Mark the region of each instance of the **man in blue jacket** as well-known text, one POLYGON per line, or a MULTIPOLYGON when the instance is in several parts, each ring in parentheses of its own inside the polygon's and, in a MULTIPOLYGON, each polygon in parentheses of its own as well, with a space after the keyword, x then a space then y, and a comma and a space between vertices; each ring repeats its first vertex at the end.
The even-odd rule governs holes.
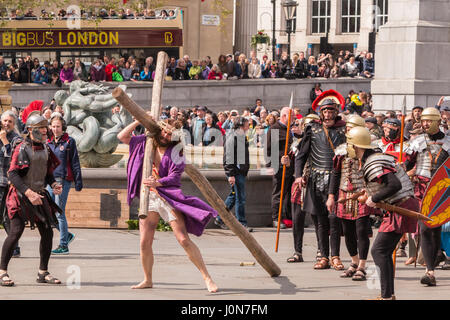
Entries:
POLYGON ((60 243, 58 247, 51 252, 54 254, 69 254, 68 244, 75 238, 74 234, 68 232, 68 227, 65 212, 65 207, 72 182, 74 182, 76 191, 81 191, 83 186, 82 183, 81 168, 75 140, 66 133, 66 124, 60 113, 53 113, 50 121, 50 127, 53 135, 48 141, 48 145, 61 162, 53 173, 56 181, 61 183, 63 187, 61 195, 54 195, 49 186, 47 189, 57 205, 61 208, 62 213, 57 216, 59 224, 60 238, 60 243))

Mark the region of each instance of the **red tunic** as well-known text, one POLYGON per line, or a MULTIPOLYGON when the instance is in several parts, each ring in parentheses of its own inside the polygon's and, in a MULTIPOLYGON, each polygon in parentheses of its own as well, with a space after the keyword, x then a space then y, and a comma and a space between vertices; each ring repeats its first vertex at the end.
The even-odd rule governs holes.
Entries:
MULTIPOLYGON (((384 217, 381 226, 380 224, 379 232, 393 232, 401 234, 406 233, 415 233, 417 229, 417 220, 412 218, 407 217, 393 212, 387 212, 384 217)), ((404 208, 414 211, 418 212, 420 210, 419 201, 414 198, 409 198, 409 199, 397 206, 404 208)))

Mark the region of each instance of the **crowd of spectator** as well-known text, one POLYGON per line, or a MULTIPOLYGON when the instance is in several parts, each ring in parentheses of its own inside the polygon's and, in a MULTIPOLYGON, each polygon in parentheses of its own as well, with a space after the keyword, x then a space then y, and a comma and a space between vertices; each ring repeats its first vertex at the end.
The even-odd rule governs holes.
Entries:
POLYGON ((32 8, 29 8, 25 13, 18 9, 9 9, 11 10, 3 9, 1 11, 1 16, 3 19, 16 20, 64 20, 77 18, 84 19, 172 19, 176 17, 178 9, 163 9, 159 10, 151 9, 145 9, 134 11, 131 9, 120 9, 116 12, 115 8, 107 10, 103 8, 95 12, 92 11, 82 10, 77 14, 76 10, 67 11, 61 8, 57 13, 53 12, 48 12, 44 9, 40 10, 40 14, 35 14, 32 8))
MULTIPOLYGON (((245 54, 237 52, 233 55, 220 55, 215 64, 209 55, 203 59, 191 59, 187 54, 179 59, 171 56, 166 69, 166 80, 224 80, 272 78, 322 78, 355 77, 373 78, 374 72, 374 61, 371 53, 364 51, 355 56, 348 51, 341 51, 336 60, 330 55, 320 54, 318 58, 311 56, 306 60, 303 52, 293 54, 292 61, 284 51, 280 59, 276 62, 270 60, 264 55, 261 61, 256 57, 256 51, 252 51, 248 59, 245 54)), ((5 64, 3 57, 0 57, 0 80, 22 83, 54 84, 60 86, 64 83, 69 83, 74 80, 93 81, 153 81, 156 67, 152 56, 148 57, 140 63, 131 55, 118 58, 105 56, 94 61, 88 66, 79 59, 69 59, 63 63, 56 60, 40 62, 39 59, 28 56, 24 58, 18 58, 17 62, 10 65, 5 64)))
MULTIPOLYGON (((217 112, 213 112, 204 106, 195 106, 191 108, 184 109, 180 109, 174 106, 168 106, 164 107, 161 113, 161 119, 171 118, 183 122, 183 129, 187 130, 185 144, 199 146, 222 146, 226 135, 228 131, 233 129, 239 118, 245 118, 249 121, 250 127, 247 133, 248 140, 251 147, 264 147, 266 134, 271 126, 277 123, 280 117, 281 107, 277 108, 270 108, 265 107, 261 99, 256 99, 254 105, 245 109, 240 112, 234 109, 217 112)), ((357 113, 367 120, 367 127, 373 128, 374 132, 382 130, 377 130, 386 117, 402 117, 394 112, 389 112, 386 114, 379 114, 375 115, 372 111, 372 103, 370 93, 362 92, 357 93, 352 90, 348 94, 346 98, 346 105, 340 116, 344 118, 350 114, 357 113), (373 120, 378 123, 372 125, 373 120)), ((294 126, 301 126, 303 116, 315 112, 311 109, 302 113, 300 108, 296 107, 294 110, 294 126)), ((313 87, 312 91, 320 90, 320 85, 313 87)))
MULTIPOLYGON (((205 106, 197 106, 182 109, 175 106, 164 106, 161 111, 161 120, 170 118, 181 122, 185 131, 185 144, 197 146, 222 146, 228 132, 234 129, 240 118, 246 118, 249 122, 249 128, 247 135, 250 147, 265 147, 266 137, 269 128, 279 121, 282 106, 271 108, 265 107, 262 100, 258 98, 253 105, 241 111, 234 109, 214 112, 205 106)), ((339 115, 345 120, 351 114, 357 114, 365 119, 366 126, 374 138, 379 139, 383 136, 382 124, 386 118, 395 118, 401 120, 403 114, 399 111, 389 111, 385 113, 373 113, 372 108, 372 98, 370 93, 350 90, 345 97, 345 106, 339 115)), ((54 112, 64 114, 63 108, 58 106, 53 99, 49 104, 43 107, 43 115, 49 119, 54 112)), ((302 127, 302 117, 315 112, 310 108, 304 113, 299 107, 294 107, 294 127, 302 127)), ((311 90, 311 103, 322 91, 319 82, 311 90)), ((21 109, 12 108, 18 115, 18 127, 20 131, 24 130, 24 125, 21 121, 21 109)), ((443 115, 442 127, 447 131, 450 119, 443 115)), ((413 113, 408 113, 405 120, 408 123, 414 120, 413 113)), ((136 130, 135 135, 144 133, 144 128, 140 125, 136 130)), ((120 112, 120 108, 114 106, 112 113, 120 112)), ((437 108, 443 103, 441 98, 437 108)))

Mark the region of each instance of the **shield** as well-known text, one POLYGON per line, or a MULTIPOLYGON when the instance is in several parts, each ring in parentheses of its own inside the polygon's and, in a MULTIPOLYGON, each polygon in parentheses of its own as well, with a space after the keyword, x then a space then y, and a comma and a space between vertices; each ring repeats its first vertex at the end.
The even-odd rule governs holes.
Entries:
POLYGON ((431 218, 434 221, 424 221, 425 225, 431 228, 436 228, 450 221, 450 156, 440 167, 433 176, 424 195, 421 209, 421 213, 431 218))

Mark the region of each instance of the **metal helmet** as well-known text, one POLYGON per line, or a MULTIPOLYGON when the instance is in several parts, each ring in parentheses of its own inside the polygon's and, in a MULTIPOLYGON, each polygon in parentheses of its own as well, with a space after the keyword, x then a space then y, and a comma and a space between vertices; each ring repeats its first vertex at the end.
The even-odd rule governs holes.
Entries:
POLYGON ((360 116, 356 114, 351 114, 353 115, 350 115, 346 123, 346 126, 351 128, 358 127, 365 127, 365 119, 360 116))
POLYGON ((40 111, 36 111, 38 110, 31 112, 28 117, 25 126, 27 128, 34 128, 47 127, 48 125, 48 121, 45 117, 41 115, 40 111))
POLYGON ((360 148, 367 149, 371 149, 373 148, 372 143, 372 141, 370 133, 367 128, 358 126, 353 128, 346 134, 347 142, 348 145, 352 145, 360 148))
POLYGON ((440 111, 433 107, 428 107, 424 109, 421 115, 421 120, 428 120, 437 121, 441 121, 441 116, 440 111))
POLYGON ((316 114, 308 114, 304 119, 304 123, 307 124, 315 120, 320 120, 320 117, 316 114))

